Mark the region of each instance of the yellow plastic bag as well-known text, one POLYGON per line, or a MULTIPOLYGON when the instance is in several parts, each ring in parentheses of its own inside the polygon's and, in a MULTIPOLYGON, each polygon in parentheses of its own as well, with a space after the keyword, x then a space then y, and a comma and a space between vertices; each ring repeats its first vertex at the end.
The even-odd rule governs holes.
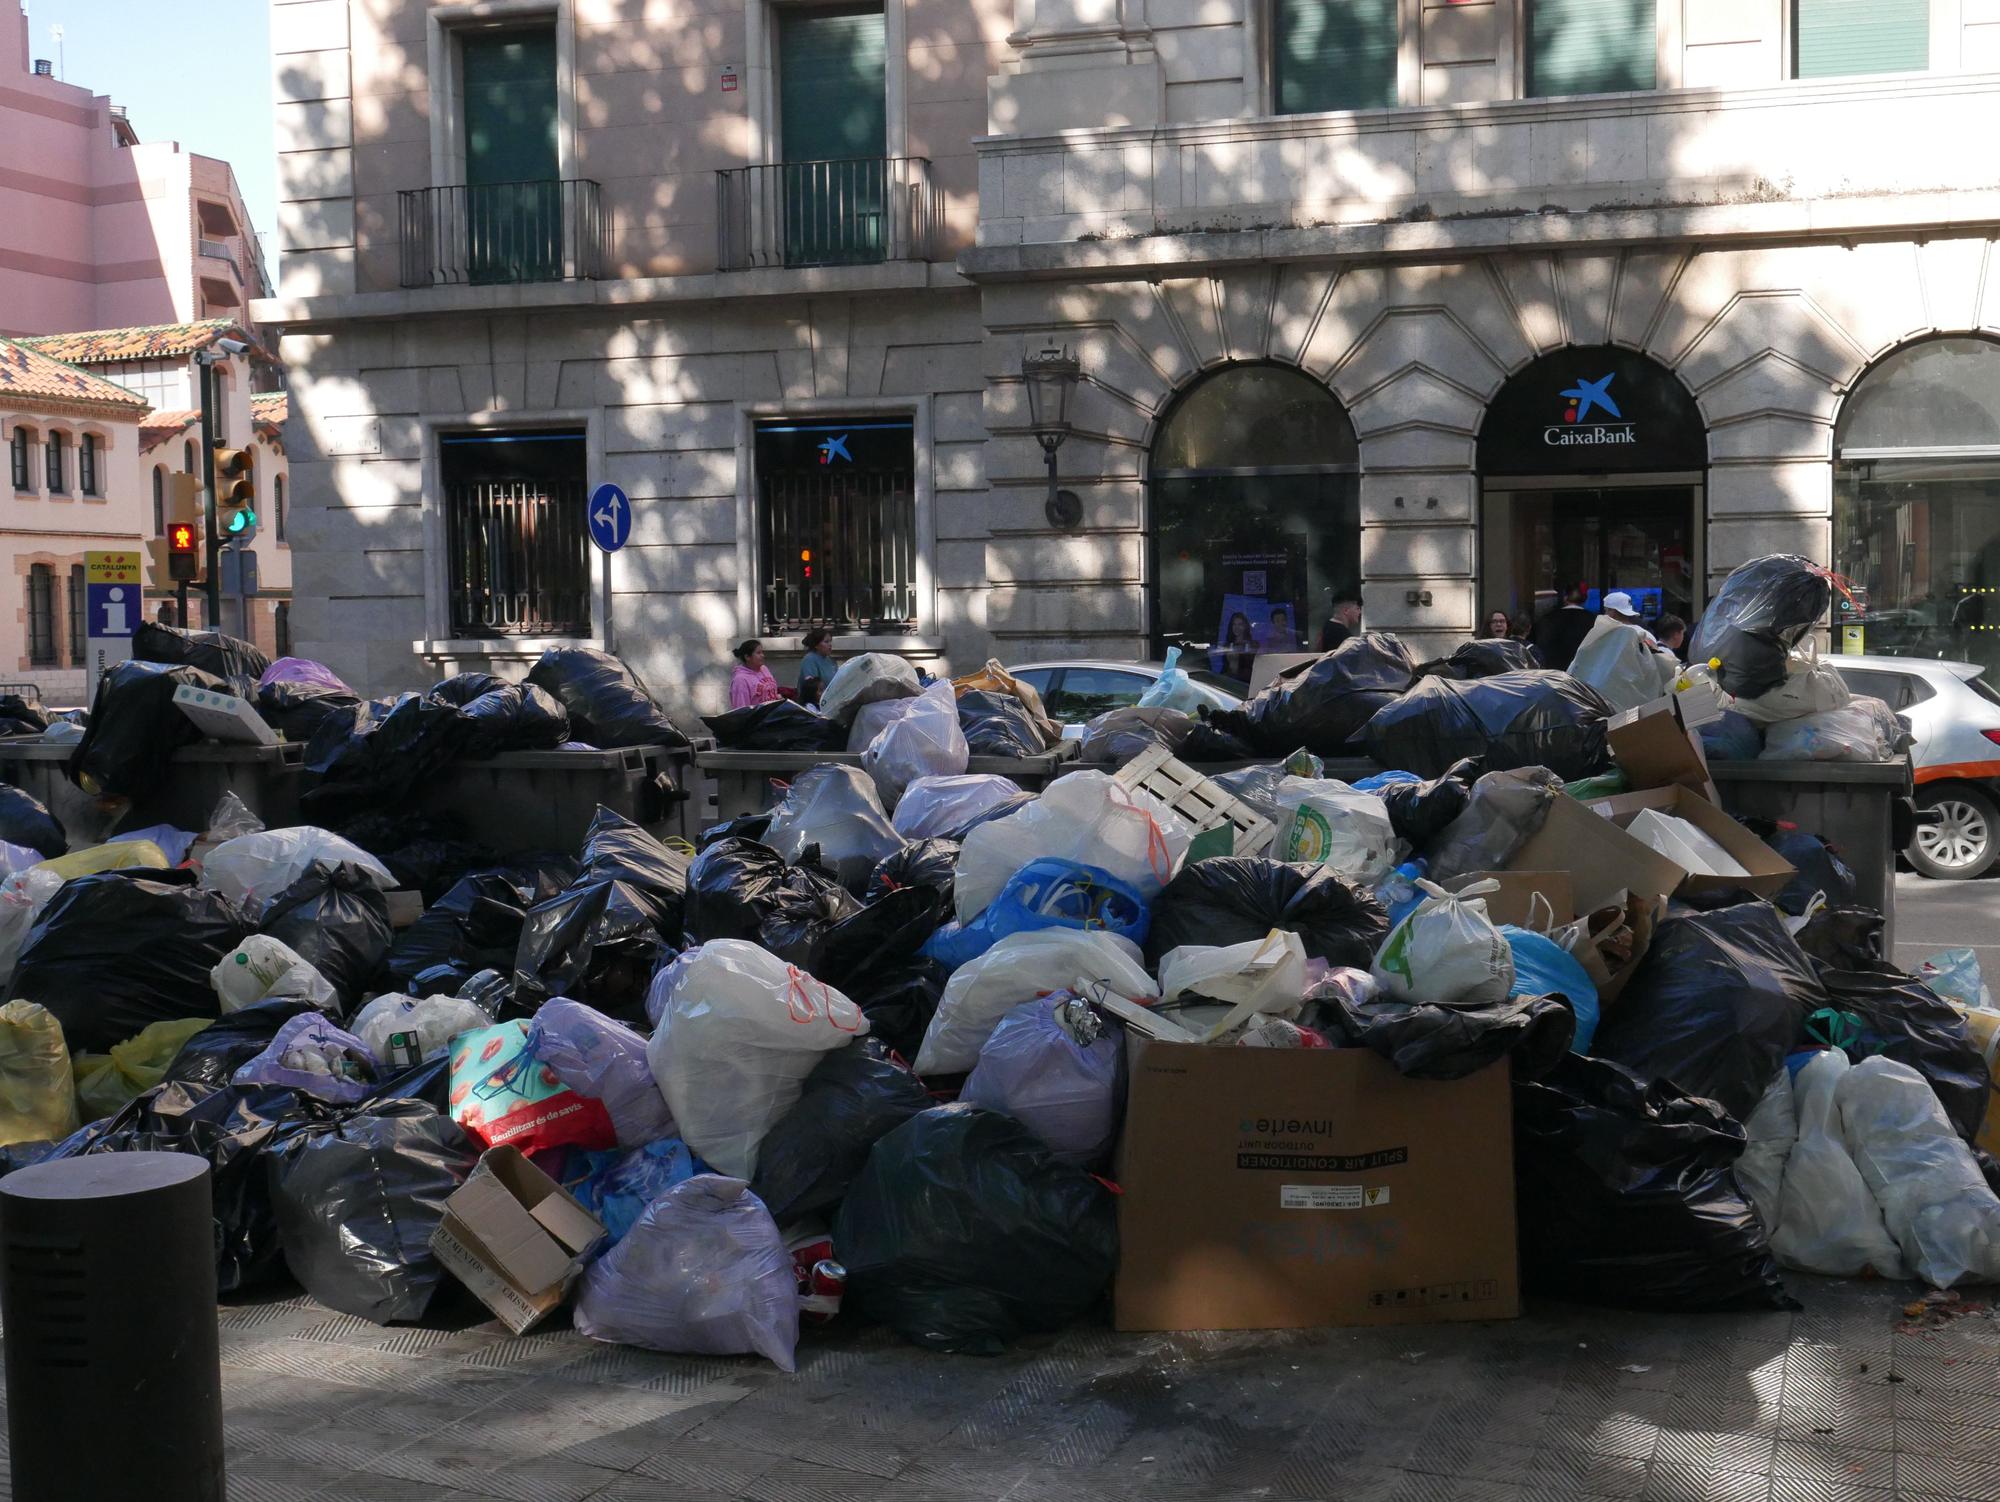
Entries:
POLYGON ((150 840, 132 840, 107 842, 40 863, 35 869, 52 871, 66 881, 84 876, 137 867, 167 870, 171 864, 159 846, 150 840))
POLYGON ((61 1140, 77 1129, 78 1121, 71 1063, 60 1023, 45 1007, 27 1000, 13 1000, 0 1007, 0 1144, 61 1140))
POLYGON ((107 1055, 83 1054, 76 1059, 76 1097, 82 1119, 89 1122, 114 1113, 145 1091, 160 1082, 167 1068, 189 1038, 204 1029, 214 1019, 192 1018, 153 1022, 133 1038, 113 1046, 107 1055))
POLYGON ((989 659, 982 670, 952 680, 954 692, 958 696, 969 691, 999 692, 1013 696, 1022 702, 1044 743, 1044 749, 1052 748, 1061 741, 1062 729, 1048 716, 1038 691, 1033 686, 1015 678, 996 660, 989 659))

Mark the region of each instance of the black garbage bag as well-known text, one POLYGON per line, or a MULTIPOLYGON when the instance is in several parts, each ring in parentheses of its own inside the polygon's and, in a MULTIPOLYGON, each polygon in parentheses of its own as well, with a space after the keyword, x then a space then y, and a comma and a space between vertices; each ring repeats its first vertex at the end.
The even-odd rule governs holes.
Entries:
POLYGON ((365 998, 394 940, 386 896, 369 872, 350 862, 317 862, 267 905, 258 931, 283 942, 315 967, 334 988, 349 1012, 365 998))
POLYGON ((1973 1041, 1962 1015, 1923 981, 1884 965, 1879 968, 1849 969, 1820 966, 1818 975, 1829 996, 1828 1008, 1807 1018, 1806 1038, 1840 1047, 1854 1064, 1877 1054, 1910 1066, 1926 1078, 1959 1135, 1971 1143, 1984 1123, 1991 1087, 1984 1051, 1973 1041))
POLYGON ((1543 765, 1567 782, 1596 774, 1608 766, 1606 722, 1614 711, 1596 690, 1564 672, 1539 670, 1507 673, 1471 681, 1429 676, 1369 720, 1362 737, 1369 755, 1385 767, 1409 771, 1423 777, 1438 777, 1461 758, 1480 758, 1489 772, 1543 765))
POLYGON ((598 881, 579 885, 527 911, 512 964, 514 992, 502 1018, 530 1016, 550 997, 562 995, 588 1004, 624 1023, 645 1026, 644 999, 655 967, 673 952, 660 928, 660 909, 643 889, 618 881, 598 881))
POLYGON ((215 631, 192 632, 156 621, 141 621, 134 630, 131 653, 134 660, 191 666, 225 681, 231 694, 246 698, 255 698, 259 679, 270 666, 270 660, 252 643, 215 631))
POLYGON ((202 1085, 227 1085, 237 1069, 265 1050, 288 1020, 317 1010, 306 1002, 281 998, 264 1001, 226 1013, 187 1040, 165 1069, 162 1080, 202 1085))
POLYGON ((174 691, 182 685, 226 693, 224 681, 192 666, 131 661, 116 664, 99 681, 88 724, 65 766, 69 779, 90 794, 124 797, 138 804, 152 794, 169 776, 174 753, 203 739, 200 731, 173 702, 174 691))
POLYGON ((1339 755, 1379 709, 1396 701, 1415 680, 1419 662, 1397 636, 1370 631, 1350 638, 1316 661, 1278 676, 1240 710, 1214 711, 1207 720, 1220 730, 1250 743, 1260 754, 1281 756, 1301 747, 1318 755, 1339 755))
POLYGON ((1029 712, 1020 699, 1004 692, 988 690, 966 690, 957 697, 959 722, 971 755, 981 755, 1018 758, 1037 755, 1046 749, 1029 712))
POLYGON ((1094 1306, 1109 1286, 1119 1251, 1113 1195, 1097 1179, 1056 1159, 1031 1132, 1009 1117, 962 1104, 928 1109, 879 1139, 842 1203, 834 1228, 834 1246, 848 1274, 844 1303, 864 1317, 885 1323, 916 1344, 941 1351, 995 1355, 1022 1332, 1058 1330, 1094 1306))
POLYGON ((1718 718, 1701 725, 1698 732, 1707 761, 1755 760, 1761 755, 1764 743, 1764 730, 1758 723, 1733 710, 1723 710, 1718 718))
POLYGON ((1528 642, 1505 638, 1483 638, 1463 643, 1445 661, 1454 677, 1470 680, 1518 671, 1544 669, 1546 665, 1538 649, 1528 642))
POLYGON ((871 1036, 905 1060, 914 1060, 939 1005, 951 972, 937 961, 916 957, 893 964, 871 968, 842 989, 869 1019, 871 1036))
POLYGON ((286 681, 278 681, 259 686, 256 695, 256 707, 261 718, 288 741, 303 745, 309 744, 327 720, 346 711, 358 708, 363 701, 352 692, 320 685, 286 681))
POLYGON ((401 1072, 378 1082, 362 1101, 367 1102, 386 1102, 402 1100, 420 1101, 435 1110, 449 1114, 449 1069, 451 1058, 450 1053, 440 1053, 434 1057, 406 1068, 401 1072))
POLYGON ((66 834, 60 822, 41 801, 23 789, 9 784, 0 784, 0 840, 31 849, 46 858, 54 858, 66 854, 68 847, 66 834))
POLYGON ((307 746, 304 759, 308 771, 319 774, 321 781, 301 795, 301 811, 310 821, 335 826, 357 815, 393 809, 460 753, 470 733, 470 724, 457 706, 416 694, 404 694, 393 700, 377 700, 328 716, 307 746))
POLYGON ((794 701, 779 700, 702 717, 722 749, 782 751, 845 751, 847 728, 794 701))
POLYGON ((16 694, 0 695, 0 737, 39 735, 47 729, 50 720, 41 710, 16 694))
POLYGON ((1257 753, 1248 741, 1219 727, 1209 718, 1203 717, 1191 727, 1177 754, 1181 761, 1192 764, 1243 761, 1254 759, 1257 753))
POLYGON ((574 885, 616 880, 642 890, 653 900, 663 932, 677 936, 681 930, 690 863, 689 858, 671 849, 636 824, 608 808, 599 805, 589 827, 581 853, 581 869, 574 885))
MULTIPOLYGON (((503 859, 497 851, 473 841, 451 837, 432 837, 415 840, 377 855, 395 878, 395 888, 417 890, 426 904, 434 903, 467 875, 492 868, 503 859)), ((566 879, 556 882, 555 890, 566 884, 566 879)))
POLYGON ((831 874, 809 864, 789 865, 772 848, 744 838, 722 840, 699 852, 690 868, 683 923, 688 944, 723 938, 750 939, 816 975, 815 954, 828 929, 860 908, 831 874))
POLYGON ((865 892, 866 899, 872 903, 885 893, 907 888, 921 888, 940 892, 946 910, 951 908, 955 879, 955 869, 961 849, 960 840, 932 838, 913 842, 878 862, 870 876, 865 892))
POLYGON ((525 681, 550 693, 566 710, 572 737, 583 743, 604 749, 652 745, 683 749, 690 744, 621 658, 592 648, 553 648, 545 652, 530 671, 525 681))
MULTIPOLYGON (((864 912, 864 906, 841 885, 833 873, 814 863, 817 847, 808 845, 800 863, 787 868, 782 899, 767 912, 755 938, 760 945, 787 962, 819 977, 825 965, 826 946, 843 922, 864 912)), ((901 918, 907 928, 912 916, 908 908, 896 907, 872 921, 876 924, 901 918)), ((867 932, 884 932, 872 927, 867 932)))
POLYGON ((506 877, 491 873, 472 874, 455 885, 408 927, 395 935, 383 967, 384 984, 409 993, 417 977, 442 965, 451 966, 461 981, 484 969, 512 970, 528 905, 523 892, 506 877))
POLYGON ((816 966, 808 967, 815 976, 845 993, 850 983, 862 982, 878 966, 905 962, 913 958, 949 915, 949 896, 934 888, 908 887, 884 893, 854 913, 832 924, 820 941, 816 966))
POLYGON ((422 1318, 445 1272, 428 1245, 442 1219, 445 1199, 462 1186, 478 1160, 479 1149, 450 1117, 406 1098, 348 1111, 326 1129, 301 1129, 267 1153, 271 1199, 287 1269, 313 1299, 337 1311, 381 1325, 422 1318))
POLYGON ((1698 664, 1720 662, 1715 675, 1724 691, 1744 699, 1762 695, 1785 681, 1787 655, 1827 612, 1833 591, 1826 568, 1798 555, 1769 554, 1743 564, 1731 572, 1696 623, 1688 644, 1688 662, 1698 664))
POLYGON ((72 879, 55 894, 32 927, 14 973, 11 994, 39 1002, 58 1018, 71 1053, 104 1052, 156 1021, 220 1015, 209 972, 256 927, 242 909, 215 891, 150 880, 111 872, 72 879))
POLYGON ((1227 945, 1261 939, 1275 928, 1298 933, 1308 957, 1324 959, 1329 965, 1367 969, 1389 928, 1388 917, 1371 892, 1324 866, 1287 864, 1259 857, 1230 856, 1184 865, 1155 901, 1144 949, 1150 967, 1169 951, 1181 945, 1227 945))
POLYGON ((533 684, 510 685, 485 673, 467 673, 442 681, 431 690, 432 697, 460 707, 470 728, 461 754, 469 758, 485 758, 511 751, 556 749, 570 739, 570 720, 565 708, 553 695, 533 684))
POLYGON ((709 827, 698 835, 695 842, 698 853, 725 839, 742 839, 754 842, 762 842, 767 834, 773 816, 771 811, 741 815, 735 818, 709 827))
POLYGON ((1819 837, 1792 826, 1759 819, 1745 819, 1746 826, 1794 868, 1795 874, 1771 900, 1783 911, 1793 916, 1803 916, 1817 893, 1823 893, 1829 906, 1850 907, 1858 901, 1858 882, 1854 873, 1833 849, 1819 837))
POLYGON ((806 1078, 800 1098, 763 1138, 751 1187, 780 1226, 831 1212, 860 1173, 875 1142, 934 1104, 915 1074, 889 1060, 885 1046, 875 1038, 862 1038, 824 1055, 806 1078))
POLYGON ((1505 1057, 1512 1057, 1514 1079, 1539 1078, 1566 1055, 1574 1038, 1575 1016, 1568 1004, 1556 997, 1513 996, 1496 1003, 1472 1006, 1412 1004, 1379 995, 1359 1004, 1338 993, 1313 1005, 1304 1020, 1332 1040, 1371 1049, 1408 1077, 1433 1080, 1459 1080, 1505 1057))
POLYGON ((1395 833, 1419 852, 1427 847, 1466 809, 1473 785, 1485 769, 1479 761, 1468 758, 1454 763, 1435 779, 1418 783, 1390 783, 1379 789, 1395 833))
POLYGON ((1823 907, 1813 915, 1795 937, 1802 950, 1821 968, 1866 971, 1894 969, 1885 955, 1883 937, 1885 918, 1877 909, 1857 905, 1823 907))
POLYGON ((1555 1297, 1616 1306, 1681 1311, 1796 1308, 1778 1273, 1763 1225, 1738 1186, 1732 1166, 1745 1147, 1745 1129, 1714 1101, 1682 1094, 1664 1079, 1651 1083, 1608 1060, 1569 1055, 1544 1079, 1514 1085, 1516 1188, 1524 1284, 1555 1297))
POLYGON ((1748 1119, 1785 1056, 1801 1038, 1807 1016, 1828 1005, 1828 996, 1811 963, 1769 902, 1752 901, 1714 911, 1674 915, 1659 923, 1648 951, 1615 1005, 1606 1008, 1592 1045, 1595 1056, 1622 1064, 1645 1079, 1670 1081, 1680 1091, 1714 1100, 1739 1120, 1748 1119))

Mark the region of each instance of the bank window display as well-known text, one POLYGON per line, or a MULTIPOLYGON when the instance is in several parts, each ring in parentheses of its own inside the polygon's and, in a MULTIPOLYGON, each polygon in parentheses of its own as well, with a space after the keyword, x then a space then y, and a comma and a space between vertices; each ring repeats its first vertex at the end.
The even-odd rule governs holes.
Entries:
POLYGON ((755 453, 763 631, 768 634, 797 633, 818 625, 842 631, 904 632, 916 629, 918 544, 916 520, 914 426, 909 418, 865 417, 845 420, 773 421, 757 425, 755 453))
POLYGON ((1153 542, 1153 636, 1159 652, 1171 643, 1205 655, 1209 669, 1247 682, 1258 655, 1310 650, 1335 600, 1356 590, 1360 582, 1358 447, 1346 410, 1322 383, 1292 366, 1245 363, 1219 370, 1188 389, 1165 418, 1152 450, 1149 491, 1153 542))
POLYGON ((2000 343, 1973 337, 1946 337, 1913 344, 1889 356, 1862 378, 1843 408, 1835 430, 1834 562, 1849 583, 1849 594, 1836 597, 1834 615, 1836 651, 1966 660, 2000 673, 2000 343))

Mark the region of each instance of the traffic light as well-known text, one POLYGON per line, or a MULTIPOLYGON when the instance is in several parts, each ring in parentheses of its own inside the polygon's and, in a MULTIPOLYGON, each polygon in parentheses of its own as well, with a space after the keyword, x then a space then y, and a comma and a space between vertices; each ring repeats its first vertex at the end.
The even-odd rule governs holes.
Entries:
POLYGON ((192 581, 199 576, 199 530, 192 521, 174 521, 168 524, 167 537, 169 577, 178 582, 192 581))
POLYGON ((217 445, 214 450, 217 518, 218 527, 226 537, 248 541, 254 534, 258 519, 254 510, 253 455, 250 449, 238 449, 217 445))

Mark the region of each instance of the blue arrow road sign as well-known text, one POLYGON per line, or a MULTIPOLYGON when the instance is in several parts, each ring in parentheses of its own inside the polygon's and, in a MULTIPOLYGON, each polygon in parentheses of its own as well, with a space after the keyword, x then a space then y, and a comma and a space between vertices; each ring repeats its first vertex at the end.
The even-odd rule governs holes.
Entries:
POLYGON ((629 539, 632 523, 631 507, 626 494, 616 484, 604 483, 595 488, 588 501, 588 525, 592 540, 599 549, 608 553, 620 550, 629 539))

